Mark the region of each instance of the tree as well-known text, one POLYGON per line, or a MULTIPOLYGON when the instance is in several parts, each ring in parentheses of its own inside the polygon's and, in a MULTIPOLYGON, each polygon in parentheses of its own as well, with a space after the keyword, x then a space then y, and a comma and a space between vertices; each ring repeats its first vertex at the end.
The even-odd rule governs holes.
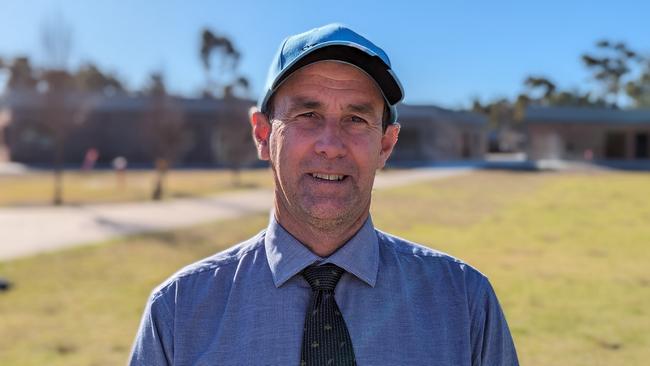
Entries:
POLYGON ((6 88, 11 92, 35 91, 38 81, 35 71, 32 67, 28 57, 18 57, 13 60, 14 61, 6 66, 9 72, 9 77, 6 88))
POLYGON ((66 70, 72 42, 72 32, 70 27, 65 23, 61 17, 53 17, 44 21, 41 31, 41 39, 47 62, 47 68, 43 73, 43 80, 46 84, 44 114, 43 119, 50 133, 54 138, 55 151, 53 156, 54 170, 54 180, 53 205, 61 205, 63 201, 63 173, 65 142, 68 131, 74 118, 73 104, 68 100, 71 93, 73 84, 71 75, 66 70))
POLYGON ((237 67, 241 56, 240 52, 235 48, 233 42, 225 36, 216 34, 209 29, 205 28, 202 32, 201 39, 200 58, 205 72, 206 84, 204 91, 204 95, 211 96, 216 92, 219 94, 223 94, 227 86, 232 84, 232 80, 237 80, 235 73, 237 67), (212 58, 213 54, 219 57, 218 80, 212 77, 211 72, 213 67, 212 58))
MULTIPOLYGON (((5 71, 4 69, 8 68, 8 64, 7 64, 2 56, 0 56, 0 79, 1 81, 1 77, 4 76, 5 71)), ((0 89, 0 94, 1 96, 2 92, 0 89)))
POLYGON ((525 86, 529 89, 529 99, 530 97, 530 93, 535 93, 536 91, 541 89, 541 95, 536 99, 547 100, 554 94, 556 89, 556 85, 546 77, 538 76, 528 76, 524 82, 525 86))
POLYGON ((577 90, 558 90, 555 83, 546 77, 538 76, 530 76, 523 81, 527 89, 525 93, 521 95, 519 101, 524 101, 524 109, 528 104, 551 106, 579 107, 586 106, 596 106, 603 107, 607 104, 602 98, 595 96, 590 92, 582 93, 577 90))
POLYGON ((491 129, 518 128, 519 122, 515 117, 515 104, 505 98, 503 98, 484 104, 477 100, 474 100, 472 110, 474 112, 483 114, 488 118, 488 122, 491 129))
POLYGON ((81 92, 97 94, 104 96, 109 96, 117 94, 125 93, 126 91, 121 81, 115 76, 109 73, 104 73, 95 65, 91 63, 87 63, 78 70, 74 76, 76 88, 81 92))
POLYGON ((243 76, 239 76, 230 84, 225 86, 224 91, 224 98, 234 98, 237 94, 242 95, 247 95, 249 92, 250 84, 247 78, 243 76))
POLYGON ((218 163, 230 168, 233 186, 241 186, 241 179, 240 175, 241 169, 254 162, 257 161, 257 154, 253 146, 251 139, 251 132, 248 123, 248 115, 246 109, 242 107, 242 103, 227 105, 227 109, 218 116, 223 122, 214 132, 212 138, 212 146, 215 159, 218 163))
POLYGON ((629 81, 626 85, 626 91, 629 96, 634 100, 635 107, 640 108, 650 108, 650 60, 646 60, 645 66, 643 71, 637 80, 629 81))
POLYGON ((602 40, 595 43, 598 50, 597 54, 592 54, 586 53, 581 56, 582 61, 585 66, 592 70, 593 77, 597 83, 601 84, 601 98, 614 107, 618 107, 619 97, 624 85, 623 81, 624 77, 632 71, 632 62, 639 62, 641 59, 636 52, 628 48, 625 43, 621 42, 614 43, 607 40, 602 40))
POLYGON ((608 105, 606 101, 600 97, 594 96, 590 92, 582 93, 576 90, 572 91, 566 90, 553 94, 550 98, 547 104, 553 106, 576 107, 607 107, 608 105))
POLYGON ((183 134, 184 118, 181 108, 167 93, 163 76, 159 73, 152 73, 148 87, 143 91, 148 99, 148 107, 144 115, 145 130, 152 148, 152 152, 156 173, 154 188, 151 196, 153 200, 160 200, 164 197, 166 176, 184 146, 185 139, 183 134))
MULTIPOLYGON (((232 100, 224 107, 228 110, 231 105, 237 101, 233 100, 238 96, 248 96, 250 85, 248 78, 237 74, 237 69, 241 54, 235 47, 232 41, 223 35, 218 35, 206 28, 202 31, 200 55, 206 77, 206 84, 204 95, 213 96, 215 92, 223 96, 224 100, 232 100), (212 61, 213 55, 218 56, 219 60, 218 74, 220 81, 216 81, 211 77, 212 61)), ((247 116, 238 115, 229 111, 220 115, 215 110, 215 119, 220 117, 223 123, 216 129, 212 139, 212 144, 215 160, 231 169, 234 185, 240 185, 240 171, 242 167, 250 162, 250 130, 247 124, 238 124, 237 121, 247 121, 247 116)))
POLYGON ((44 72, 43 79, 47 86, 44 97, 44 105, 42 109, 42 121, 45 123, 47 134, 53 138, 54 146, 53 162, 54 170, 54 180, 53 205, 61 205, 63 202, 63 181, 64 167, 65 145, 68 133, 74 122, 75 108, 69 97, 71 93, 72 78, 67 72, 59 70, 49 70, 44 72))

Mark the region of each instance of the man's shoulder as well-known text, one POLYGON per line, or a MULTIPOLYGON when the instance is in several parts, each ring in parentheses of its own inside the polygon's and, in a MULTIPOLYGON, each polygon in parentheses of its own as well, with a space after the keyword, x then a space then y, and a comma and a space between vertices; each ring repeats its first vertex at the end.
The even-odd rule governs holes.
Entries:
POLYGON ((465 264, 463 261, 449 254, 423 245, 395 235, 385 232, 381 230, 375 229, 380 243, 390 248, 401 255, 406 256, 410 256, 424 258, 430 258, 458 264, 465 264))
POLYGON ((429 268, 444 268, 449 269, 480 278, 487 278, 481 272, 461 259, 439 250, 434 249, 398 236, 375 229, 376 230, 380 245, 394 253, 398 258, 408 261, 413 264, 420 264, 429 268))
POLYGON ((180 282, 186 282, 200 281, 205 277, 213 277, 217 275, 223 276, 230 272, 234 272, 238 265, 246 256, 259 250, 264 250, 264 243, 265 229, 254 236, 213 255, 200 260, 184 267, 171 276, 153 290, 153 296, 155 297, 169 291, 170 287, 174 286, 180 282))

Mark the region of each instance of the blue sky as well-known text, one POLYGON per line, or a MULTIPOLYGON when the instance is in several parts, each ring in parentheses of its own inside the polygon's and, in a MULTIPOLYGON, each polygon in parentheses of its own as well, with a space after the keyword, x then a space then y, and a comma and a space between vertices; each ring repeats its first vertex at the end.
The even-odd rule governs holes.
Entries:
POLYGON ((582 52, 592 50, 595 41, 602 38, 623 41, 645 54, 650 54, 649 1, 573 1, 569 0, 525 1, 465 1, 461 0, 435 1, 293 1, 283 0, 265 1, 237 0, 233 1, 181 0, 92 0, 0 0, 0 55, 6 58, 27 54, 39 64, 44 58, 39 35, 45 19, 59 13, 73 29, 73 45, 69 65, 74 68, 85 61, 93 61, 104 69, 114 71, 132 88, 140 88, 152 71, 163 70, 172 92, 195 95, 205 82, 198 53, 201 28, 206 26, 233 39, 243 55, 239 71, 252 81, 253 98, 258 96, 271 58, 284 36, 335 21, 349 25, 386 49, 405 88, 407 103, 431 103, 452 108, 467 106, 475 96, 483 100, 513 96, 522 91, 522 81, 531 74, 548 76, 563 88, 586 87, 589 75, 578 59, 582 52))

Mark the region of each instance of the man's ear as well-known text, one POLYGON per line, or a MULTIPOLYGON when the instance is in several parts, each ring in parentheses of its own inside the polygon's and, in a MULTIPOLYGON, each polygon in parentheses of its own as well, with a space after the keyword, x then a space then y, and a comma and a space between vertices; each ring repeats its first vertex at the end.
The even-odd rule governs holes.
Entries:
POLYGON ((269 144, 269 140, 271 132, 271 126, 270 122, 265 114, 261 112, 254 106, 249 109, 249 118, 252 129, 252 136, 257 149, 258 158, 262 160, 268 161, 270 157, 269 144))
POLYGON ((381 144, 380 159, 378 169, 384 168, 386 162, 390 156, 398 139, 399 133, 401 126, 397 122, 388 125, 381 139, 381 144))

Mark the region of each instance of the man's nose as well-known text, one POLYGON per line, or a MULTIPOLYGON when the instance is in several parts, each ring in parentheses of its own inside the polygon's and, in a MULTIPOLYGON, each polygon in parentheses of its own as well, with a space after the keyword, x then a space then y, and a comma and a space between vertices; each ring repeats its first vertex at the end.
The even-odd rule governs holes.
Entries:
POLYGON ((330 159, 340 158, 346 155, 346 145, 343 136, 343 132, 340 125, 335 121, 329 120, 324 122, 323 126, 319 130, 319 134, 315 144, 315 149, 316 153, 330 159))

